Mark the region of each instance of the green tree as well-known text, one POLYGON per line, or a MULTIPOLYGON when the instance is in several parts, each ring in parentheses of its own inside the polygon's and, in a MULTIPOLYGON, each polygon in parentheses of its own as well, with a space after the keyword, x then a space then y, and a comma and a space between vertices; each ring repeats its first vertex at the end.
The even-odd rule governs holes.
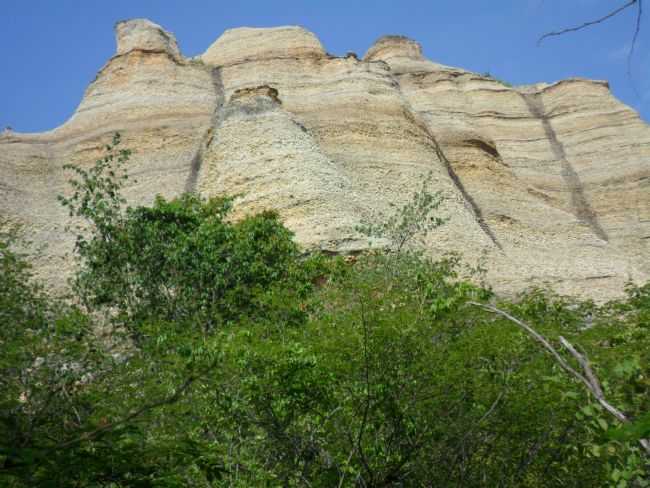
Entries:
POLYGON ((57 444, 70 436, 80 435, 91 412, 83 387, 104 373, 107 367, 106 360, 90 327, 90 321, 75 307, 50 299, 33 277, 31 267, 23 255, 15 250, 20 243, 19 228, 2 221, 0 225, 0 476, 4 475, 11 479, 22 479, 28 483, 35 483, 38 477, 37 468, 58 462, 57 444))
POLYGON ((169 201, 158 195, 152 207, 127 207, 120 191, 127 177, 121 172, 131 153, 119 149, 120 139, 116 135, 105 156, 89 170, 76 166, 69 166, 80 178, 71 182, 76 192, 69 198, 60 198, 72 216, 84 218, 86 233, 78 234, 76 247, 80 260, 80 269, 75 282, 77 292, 90 309, 107 308, 134 332, 146 319, 180 322, 209 331, 220 325, 226 325, 252 315, 294 323, 304 320, 305 314, 295 307, 283 306, 304 298, 319 267, 319 257, 300 260, 298 247, 292 240, 292 234, 281 223, 276 213, 268 211, 233 222, 228 217, 233 204, 231 198, 214 198, 206 200, 195 194, 185 194, 169 201))

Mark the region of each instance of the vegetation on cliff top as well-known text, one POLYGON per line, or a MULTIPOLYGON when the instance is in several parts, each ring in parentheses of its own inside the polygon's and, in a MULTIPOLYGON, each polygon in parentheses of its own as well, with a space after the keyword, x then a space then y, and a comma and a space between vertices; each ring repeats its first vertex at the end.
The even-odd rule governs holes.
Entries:
POLYGON ((159 197, 151 207, 127 207, 120 194, 129 153, 115 140, 92 169, 74 168, 73 196, 61 199, 72 215, 85 221, 86 233, 79 233, 76 247, 79 264, 71 300, 56 299, 37 286, 25 257, 13 250, 16 230, 3 226, 0 249, 0 485, 13 487, 356 486, 530 486, 650 486, 649 459, 639 441, 650 434, 650 285, 629 288, 626 299, 602 305, 575 301, 531 289, 515 300, 502 299, 480 284, 480 270, 466 270, 455 254, 434 262, 409 246, 412 236, 444 223, 430 214, 440 202, 424 188, 397 216, 365 230, 393 241, 388 250, 346 259, 301 254, 275 213, 267 212, 235 222, 228 219, 231 199, 204 199, 191 193, 169 201, 159 197), (476 305, 486 304, 532 326, 569 367, 584 371, 575 358, 587 357, 606 399, 632 421, 617 421, 586 387, 563 369, 557 359, 511 319, 476 305), (560 346, 559 337, 579 348, 576 356, 560 346))

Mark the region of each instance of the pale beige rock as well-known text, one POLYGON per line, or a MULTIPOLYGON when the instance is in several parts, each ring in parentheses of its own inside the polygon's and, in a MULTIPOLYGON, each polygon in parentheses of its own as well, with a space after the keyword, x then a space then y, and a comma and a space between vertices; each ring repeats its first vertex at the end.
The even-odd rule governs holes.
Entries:
POLYGON ((37 244, 46 245, 45 253, 38 261, 36 269, 48 285, 59 289, 64 286, 74 264, 71 258, 73 236, 64 229, 69 222, 65 211, 57 201, 55 196, 69 190, 67 180, 72 174, 61 170, 64 163, 78 163, 88 167, 104 154, 104 148, 117 130, 123 135, 123 146, 134 150, 129 170, 132 177, 125 191, 130 202, 149 204, 157 193, 171 197, 193 187, 198 169, 196 159, 221 97, 218 75, 200 63, 188 63, 181 57, 172 34, 159 34, 160 27, 148 21, 132 21, 116 25, 118 43, 121 49, 100 71, 88 88, 76 112, 66 123, 52 131, 39 134, 23 134, 12 132, 0 134, 0 206, 2 213, 24 223, 31 239, 37 244))
POLYGON ((350 183, 331 160, 321 152, 317 142, 291 114, 285 111, 275 89, 265 86, 254 89, 237 90, 223 109, 214 136, 217 143, 210 144, 204 155, 204 164, 199 179, 201 193, 210 196, 229 194, 238 195, 236 216, 270 210, 280 211, 285 224, 295 232, 296 237, 303 245, 331 251, 355 251, 367 247, 367 239, 354 238, 353 224, 357 219, 360 209, 350 183), (246 134, 245 140, 240 136, 246 134))
POLYGON ((406 39, 388 37, 377 42, 381 49, 371 48, 365 58, 387 62, 412 108, 435 136, 457 175, 504 249, 504 259, 495 258, 490 277, 503 290, 515 291, 524 283, 550 283, 560 292, 604 298, 621 289, 627 280, 646 281, 650 272, 647 244, 643 238, 645 224, 637 209, 647 204, 650 196, 641 183, 649 176, 650 131, 637 115, 612 97, 605 83, 586 80, 568 80, 551 85, 543 84, 527 87, 508 87, 495 80, 459 69, 437 65, 422 58, 415 42, 410 48, 406 39))
POLYGON ((153 52, 163 52, 168 54, 176 60, 180 60, 182 57, 175 38, 170 34, 165 31, 158 25, 146 19, 130 19, 132 20, 122 21, 117 23, 115 28, 117 45, 117 55, 123 55, 135 50, 139 50, 153 52))
POLYGON ((270 59, 304 57, 320 57, 326 54, 320 42, 314 34, 300 27, 294 26, 286 27, 264 28, 252 28, 246 27, 227 30, 212 44, 200 58, 204 63, 216 66, 225 66, 263 59, 270 59))
POLYGON ((63 162, 91 164, 115 130, 122 131, 126 145, 136 151, 130 170, 136 180, 126 190, 132 203, 149 203, 157 192, 169 196, 196 189, 205 195, 238 194, 236 216, 275 208, 303 246, 335 252, 355 252, 371 244, 354 229, 358 224, 407 201, 429 173, 432 189, 446 196, 442 213, 450 222, 427 237, 426 250, 435 257, 452 250, 461 251, 471 263, 486 255, 489 280, 499 292, 513 293, 531 285, 551 284, 558 292, 601 300, 620 295, 627 280, 642 282, 650 278, 650 129, 633 111, 613 98, 605 82, 578 80, 511 88, 494 79, 424 59, 420 44, 400 36, 386 36, 375 43, 361 61, 354 56, 339 58, 328 55, 314 34, 298 27, 228 29, 203 55, 189 61, 182 56, 173 36, 149 21, 140 19, 116 24, 117 52, 90 86, 74 116, 65 125, 44 134, 0 133, 0 202, 3 214, 25 223, 35 241, 50 245, 38 267, 44 279, 55 288, 72 269, 70 236, 62 230, 68 221, 54 196, 66 190, 63 162))

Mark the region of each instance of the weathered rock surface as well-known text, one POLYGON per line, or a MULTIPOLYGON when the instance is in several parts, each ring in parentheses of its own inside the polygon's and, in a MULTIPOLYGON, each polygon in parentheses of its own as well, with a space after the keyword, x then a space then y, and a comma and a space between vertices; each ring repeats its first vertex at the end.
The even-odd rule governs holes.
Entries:
POLYGON ((432 188, 446 196, 442 213, 451 220, 428 237, 426 247, 433 256, 456 249, 472 262, 485 254, 489 280, 499 292, 515 292, 531 285, 548 283, 561 293, 604 299, 621 294, 625 282, 650 280, 650 129, 632 110, 613 98, 605 82, 573 80, 511 88, 493 79, 424 59, 419 44, 401 36, 386 36, 375 43, 361 61, 353 56, 331 57, 313 34, 299 27, 229 29, 196 59, 183 58, 174 37, 152 22, 140 19, 117 23, 117 54, 109 60, 88 89, 74 116, 60 128, 41 134, 0 134, 0 206, 2 214, 25 224, 35 242, 49 244, 37 267, 50 286, 59 286, 72 269, 72 237, 63 231, 68 219, 55 196, 66 191, 64 163, 92 164, 116 130, 121 132, 126 146, 135 150, 127 196, 132 203, 149 203, 157 193, 169 196, 196 190, 206 195, 241 194, 236 209, 238 215, 272 208, 278 210, 301 244, 334 252, 359 251, 370 244, 354 230, 359 223, 404 202, 429 174, 432 188))

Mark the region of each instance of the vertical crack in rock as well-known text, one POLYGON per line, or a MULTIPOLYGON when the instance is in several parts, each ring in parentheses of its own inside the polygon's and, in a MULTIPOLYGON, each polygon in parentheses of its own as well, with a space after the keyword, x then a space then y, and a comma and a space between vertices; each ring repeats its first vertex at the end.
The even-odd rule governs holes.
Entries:
POLYGON ((584 191, 584 187, 579 176, 567 158, 563 144, 559 141, 556 133, 551 124, 550 119, 546 113, 543 102, 539 94, 533 93, 521 93, 521 96, 525 102, 532 116, 539 120, 542 124, 546 137, 548 140, 554 157, 559 160, 562 168, 561 175, 570 194, 572 212, 581 222, 586 223, 597 237, 607 242, 609 241, 608 235, 600 224, 594 211, 587 199, 584 191))
POLYGON ((211 118, 210 124, 201 138, 196 151, 191 161, 190 171, 185 184, 185 192, 195 192, 197 186, 199 174, 202 166, 204 152, 211 143, 217 128, 220 122, 220 114, 221 110, 224 105, 224 88, 221 73, 221 69, 217 67, 211 69, 212 84, 216 98, 215 105, 215 109, 211 118))
POLYGON ((482 209, 466 189, 464 185, 440 146, 431 133, 427 130, 428 135, 438 156, 443 163, 451 180, 452 180, 455 186, 461 194, 467 206, 471 211, 477 223, 482 230, 491 240, 497 247, 500 251, 504 251, 501 244, 489 225, 485 220, 483 214, 482 209))
POLYGON ((447 171, 447 173, 454 185, 461 195, 466 206, 472 214, 476 222, 484 233, 502 253, 504 249, 489 225, 485 220, 481 208, 467 190, 437 141, 425 122, 421 120, 402 91, 399 80, 391 73, 389 75, 402 100, 404 107, 404 113, 405 117, 417 126, 421 130, 447 171))
POLYGON ((499 241, 491 228, 484 218, 482 210, 478 204, 467 190, 434 136, 425 123, 416 116, 408 102, 404 100, 406 106, 405 113, 406 117, 414 123, 423 133, 431 146, 446 169, 447 173, 454 185, 461 195, 466 206, 472 214, 476 222, 484 233, 502 253, 504 251, 503 247, 499 241))

